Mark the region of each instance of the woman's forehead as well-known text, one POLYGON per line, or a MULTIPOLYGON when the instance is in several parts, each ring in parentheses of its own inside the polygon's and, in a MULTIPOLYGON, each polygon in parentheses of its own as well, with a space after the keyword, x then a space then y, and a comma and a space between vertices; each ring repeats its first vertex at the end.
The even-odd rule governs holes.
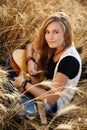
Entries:
POLYGON ((49 24, 48 25, 46 28, 46 30, 52 28, 57 29, 61 29, 62 27, 61 23, 59 22, 52 22, 49 24))

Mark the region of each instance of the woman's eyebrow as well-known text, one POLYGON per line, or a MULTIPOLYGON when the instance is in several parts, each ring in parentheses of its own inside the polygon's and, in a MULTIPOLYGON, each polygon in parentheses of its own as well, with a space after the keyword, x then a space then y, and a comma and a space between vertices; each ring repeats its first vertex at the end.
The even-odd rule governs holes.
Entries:
MULTIPOLYGON (((61 29, 53 28, 55 29, 51 29, 54 31, 59 31, 61 29)), ((47 31, 49 31, 49 29, 44 30, 47 31)))

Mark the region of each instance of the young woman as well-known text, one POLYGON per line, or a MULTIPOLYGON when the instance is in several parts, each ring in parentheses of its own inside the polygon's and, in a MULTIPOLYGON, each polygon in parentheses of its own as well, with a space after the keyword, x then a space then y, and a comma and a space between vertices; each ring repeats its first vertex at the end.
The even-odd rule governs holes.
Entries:
MULTIPOLYGON (((37 63, 34 62, 36 61, 32 57, 31 58, 32 54, 27 59, 28 66, 30 63, 32 67, 33 68, 29 67, 29 69, 31 69, 33 73, 31 74, 37 74, 39 70, 40 71, 44 72, 44 75, 45 79, 53 81, 53 87, 50 87, 50 89, 45 89, 39 86, 30 87, 32 86, 32 84, 24 79, 23 75, 19 76, 20 77, 15 77, 15 81, 14 82, 19 90, 21 89, 21 87, 29 93, 29 96, 27 93, 27 97, 22 97, 21 101, 20 102, 21 104, 32 99, 41 95, 47 92, 48 92, 48 96, 45 99, 45 106, 46 112, 50 111, 57 112, 63 108, 68 105, 73 96, 73 95, 75 92, 74 88, 76 87, 79 81, 81 75, 82 65, 80 57, 78 53, 73 44, 72 39, 72 34, 71 25, 69 20, 67 16, 62 12, 57 12, 56 14, 52 15, 45 20, 41 27, 39 31, 39 33, 34 43, 34 46, 35 50, 39 53, 37 63), (61 95, 60 93, 61 91, 61 95)), ((28 103, 24 108, 24 110, 27 114, 32 113, 32 115, 35 115, 37 106, 35 101, 31 102, 33 103, 28 103)))

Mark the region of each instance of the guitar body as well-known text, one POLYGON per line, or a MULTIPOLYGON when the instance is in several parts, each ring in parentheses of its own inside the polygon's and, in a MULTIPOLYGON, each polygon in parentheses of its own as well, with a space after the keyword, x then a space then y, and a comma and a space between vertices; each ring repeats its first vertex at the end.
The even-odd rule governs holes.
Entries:
POLYGON ((44 76, 41 76, 41 79, 39 73, 36 75, 32 76, 27 73, 26 57, 26 53, 25 49, 18 49, 14 51, 12 55, 11 57, 10 55, 10 65, 19 77, 19 75, 20 75, 23 70, 24 74, 24 78, 27 80, 31 80, 31 83, 34 84, 35 84, 42 81, 43 79, 44 81, 44 76))
POLYGON ((18 75, 22 72, 20 71, 27 72, 27 68, 26 64, 25 60, 26 62, 26 54, 25 49, 18 49, 16 50, 15 50, 10 58, 10 64, 13 69, 16 73, 18 75))
POLYGON ((32 84, 38 83, 38 76, 37 75, 33 76, 30 76, 27 72, 26 58, 26 53, 25 49, 19 49, 15 50, 10 58, 10 65, 19 77, 19 75, 20 75, 23 70, 24 74, 24 78, 27 80, 31 80, 32 84))

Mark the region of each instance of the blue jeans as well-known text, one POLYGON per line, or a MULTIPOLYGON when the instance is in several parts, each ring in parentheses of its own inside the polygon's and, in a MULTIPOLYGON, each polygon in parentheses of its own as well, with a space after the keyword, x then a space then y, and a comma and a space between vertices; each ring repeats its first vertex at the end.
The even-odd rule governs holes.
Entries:
MULTIPOLYGON (((37 104, 35 100, 33 100, 34 99, 34 96, 32 95, 31 94, 29 95, 29 94, 23 96, 19 102, 20 105, 23 105, 23 109, 21 109, 21 111, 19 112, 20 115, 22 115, 22 114, 25 115, 27 117, 27 116, 35 116, 38 115, 38 109, 37 109, 37 104), (33 100, 33 101, 32 101, 33 100)), ((54 105, 48 105, 48 104, 44 104, 45 111, 47 114, 48 112, 56 113, 57 110, 57 103, 54 104, 54 105)))
POLYGON ((23 106, 23 108, 19 111, 19 115, 23 115, 27 117, 30 116, 34 116, 38 115, 38 111, 36 101, 34 100, 34 96, 30 94, 26 94, 23 96, 22 97, 18 103, 18 104, 23 106), (32 100, 33 100, 33 101, 32 102, 32 100))

